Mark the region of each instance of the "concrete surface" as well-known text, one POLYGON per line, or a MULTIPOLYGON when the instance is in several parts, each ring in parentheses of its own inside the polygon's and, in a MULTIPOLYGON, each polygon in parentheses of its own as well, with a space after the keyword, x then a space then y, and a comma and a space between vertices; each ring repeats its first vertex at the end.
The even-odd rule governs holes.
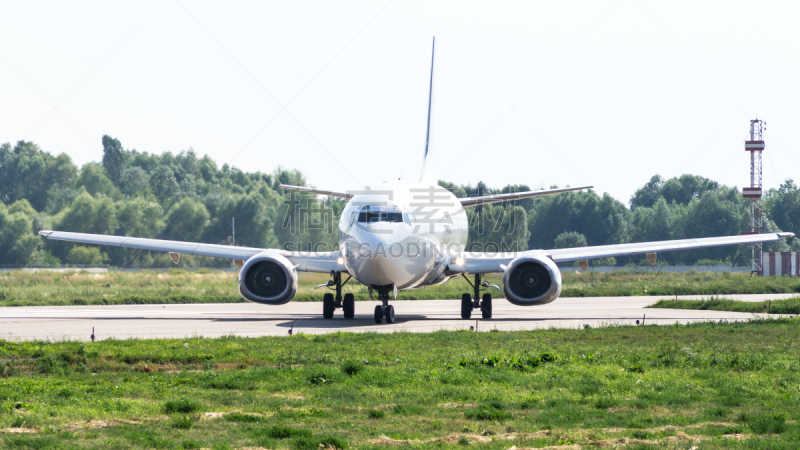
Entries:
MULTIPOLYGON (((460 319, 460 301, 456 300, 391 301, 397 315, 396 324, 374 324, 373 311, 377 301, 356 302, 356 318, 343 320, 341 310, 337 310, 333 320, 321 319, 322 302, 293 302, 280 306, 270 306, 251 303, 223 304, 76 306, 54 307, 0 307, 0 340, 89 340, 93 326, 97 339, 158 338, 179 338, 196 336, 215 337, 228 335, 247 336, 286 335, 293 325, 294 333, 367 332, 424 332, 465 329, 475 325, 481 313, 476 309, 471 320, 460 319)), ((561 298, 547 305, 536 307, 515 306, 502 299, 495 299, 493 319, 478 321, 478 330, 523 330, 541 328, 581 328, 586 324, 596 327, 607 325, 634 325, 646 315, 645 323, 661 325, 705 321, 730 321, 747 320, 760 315, 730 312, 644 308, 663 297, 629 297, 561 298)), ((733 299, 758 302, 798 296, 794 294, 724 296, 733 299)), ((709 296, 682 296, 681 299, 705 298, 709 296)))

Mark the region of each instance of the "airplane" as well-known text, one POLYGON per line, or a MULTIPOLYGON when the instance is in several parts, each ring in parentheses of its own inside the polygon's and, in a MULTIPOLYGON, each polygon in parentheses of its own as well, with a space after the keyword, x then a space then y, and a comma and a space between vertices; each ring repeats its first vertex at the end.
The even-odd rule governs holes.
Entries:
POLYGON ((314 252, 258 248, 45 230, 39 232, 44 238, 79 243, 114 246, 168 252, 173 262, 178 263, 181 254, 197 255, 231 259, 239 269, 238 290, 245 299, 266 305, 282 305, 292 300, 298 289, 298 272, 329 273, 332 279, 323 285, 334 291, 323 295, 323 318, 332 319, 336 309, 342 308, 344 319, 354 319, 355 301, 353 293, 342 294, 342 287, 352 279, 368 287, 371 299, 376 292, 380 304, 373 309, 375 323, 395 323, 394 307, 388 303, 401 290, 437 285, 459 276, 464 277, 472 287, 472 292, 463 294, 461 300, 461 317, 468 320, 477 308, 485 319, 492 318, 492 295, 485 291, 491 288, 502 290, 506 299, 514 305, 533 306, 546 304, 558 299, 562 286, 561 273, 556 263, 576 262, 586 271, 589 259, 645 254, 650 264, 655 264, 656 254, 660 252, 775 241, 795 236, 786 232, 556 249, 536 249, 514 252, 467 252, 468 222, 465 208, 592 188, 588 186, 459 198, 436 183, 431 170, 429 146, 435 36, 432 53, 425 151, 421 176, 418 182, 390 181, 355 192, 339 192, 299 186, 279 185, 284 189, 348 199, 338 224, 339 250, 314 252), (502 272, 502 288, 482 280, 483 275, 502 272))

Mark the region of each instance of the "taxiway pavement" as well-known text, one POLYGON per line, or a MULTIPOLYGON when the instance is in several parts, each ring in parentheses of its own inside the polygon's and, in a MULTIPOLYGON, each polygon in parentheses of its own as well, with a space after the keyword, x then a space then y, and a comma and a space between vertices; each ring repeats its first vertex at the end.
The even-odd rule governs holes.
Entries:
MULTIPOLYGON (((585 324, 594 327, 609 325, 635 325, 636 320, 662 325, 706 321, 737 321, 750 319, 761 314, 709 311, 644 308, 665 297, 644 296, 640 297, 607 297, 561 298, 547 305, 532 307, 515 306, 502 299, 494 299, 493 319, 480 320, 480 310, 475 310, 471 321, 460 318, 460 300, 446 300, 392 301, 397 315, 395 324, 376 324, 372 316, 376 301, 356 301, 356 318, 343 320, 341 310, 337 310, 334 319, 324 320, 321 316, 322 302, 291 302, 285 305, 273 306, 250 303, 218 304, 74 306, 48 307, 0 307, 0 338, 7 340, 89 340, 93 327, 97 339, 215 337, 231 335, 246 336, 287 335, 291 328, 296 333, 315 334, 337 332, 424 332, 465 329, 477 325, 478 331, 501 330, 524 330, 542 328, 582 328, 585 324)), ((768 294, 764 295, 729 295, 724 298, 747 301, 762 302, 798 296, 794 294, 768 294)), ((709 296, 680 296, 681 299, 704 298, 709 296)))

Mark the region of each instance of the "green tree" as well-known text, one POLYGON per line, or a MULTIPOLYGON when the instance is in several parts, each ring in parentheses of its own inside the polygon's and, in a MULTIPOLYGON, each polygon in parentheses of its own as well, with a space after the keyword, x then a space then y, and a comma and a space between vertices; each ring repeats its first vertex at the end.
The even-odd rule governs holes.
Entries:
POLYGON ((572 231, 567 231, 559 234, 556 238, 554 244, 554 248, 558 249, 563 248, 568 248, 587 247, 588 245, 587 241, 584 235, 580 233, 572 231))
POLYGON ((150 180, 150 176, 140 167, 126 167, 122 172, 119 184, 122 193, 130 197, 137 196, 143 196, 148 192, 150 180))
POLYGON ((125 160, 125 155, 120 141, 107 135, 102 136, 103 153, 102 164, 109 178, 118 186, 121 180, 121 176, 123 171, 125 160))
POLYGON ((184 198, 172 206, 167 216, 166 224, 162 233, 163 238, 172 240, 185 241, 198 241, 200 238, 209 220, 209 214, 205 206, 199 201, 189 198, 184 198))
POLYGON ((4 204, 0 203, 0 252, 3 264, 18 265, 23 265, 27 264, 31 255, 38 243, 38 238, 34 233, 31 227, 31 219, 21 212, 10 213, 4 204))
POLYGON ((68 253, 66 257, 66 263, 73 265, 99 265, 108 261, 108 256, 104 253, 102 253, 98 247, 74 246, 68 253))
MULTIPOLYGON (((118 226, 114 206, 110 199, 102 196, 95 198, 86 192, 82 192, 62 214, 60 218, 56 218, 55 229, 62 231, 67 231, 108 235, 113 234, 118 226)), ((48 240, 45 245, 47 250, 63 261, 74 244, 63 241, 54 241, 48 240)))
POLYGON ((4 203, 9 204, 21 199, 26 199, 38 211, 42 211, 47 203, 48 193, 51 189, 69 185, 76 174, 76 169, 67 155, 62 154, 55 157, 43 151, 35 144, 31 142, 19 141, 13 148, 7 143, 0 146, 0 198, 4 203))
POLYGON ((85 188, 87 192, 93 196, 101 194, 113 199, 118 200, 122 197, 119 191, 109 178, 103 173, 103 169, 99 166, 92 163, 88 163, 83 166, 77 180, 77 185, 85 188))

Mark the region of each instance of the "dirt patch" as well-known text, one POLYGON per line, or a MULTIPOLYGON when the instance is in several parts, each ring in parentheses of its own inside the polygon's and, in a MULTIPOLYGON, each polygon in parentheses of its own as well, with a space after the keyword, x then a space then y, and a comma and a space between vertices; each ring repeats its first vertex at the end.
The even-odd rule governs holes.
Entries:
POLYGON ((272 416, 272 413, 264 414, 259 413, 245 412, 238 410, 232 410, 234 411, 218 412, 208 412, 204 413, 200 416, 201 420, 218 419, 230 414, 238 414, 254 416, 267 418, 272 416))
POLYGON ((306 398, 302 394, 294 392, 276 392, 269 394, 269 397, 278 398, 288 399, 293 400, 303 400, 306 398))
POLYGON ((88 428, 92 429, 97 428, 102 428, 121 425, 134 425, 153 421, 159 419, 151 418, 146 419, 134 418, 129 419, 120 419, 98 420, 89 420, 67 424, 64 429, 68 431, 72 431, 80 429, 88 428))
POLYGON ((35 433, 41 430, 37 427, 10 427, 6 428, 0 429, 0 434, 16 434, 35 433))
POLYGON ((520 448, 513 446, 508 450, 580 450, 582 447, 576 444, 571 445, 562 445, 542 447, 530 448, 520 448))
POLYGON ((476 405, 472 403, 464 404, 456 402, 451 402, 449 403, 445 403, 437 405, 438 406, 442 408, 448 409, 457 408, 474 408, 476 405))
MULTIPOLYGON (((634 444, 655 445, 666 443, 673 444, 690 441, 693 443, 699 443, 703 441, 714 439, 714 436, 691 436, 679 431, 676 435, 658 439, 647 440, 628 438, 618 438, 599 440, 590 442, 589 445, 596 447, 610 447, 625 446, 634 444)), ((752 437, 752 435, 738 434, 733 434, 729 435, 723 435, 723 437, 739 440, 744 440, 752 437)))
POLYGON ((663 431, 677 431, 680 429, 686 429, 708 427, 733 427, 737 424, 722 422, 702 422, 696 424, 677 427, 677 426, 668 425, 659 427, 643 429, 623 428, 604 428, 600 430, 609 433, 618 433, 636 431, 654 432, 663 431))
POLYGON ((465 437, 471 442, 482 442, 480 443, 490 442, 493 440, 508 440, 518 438, 536 438, 548 436, 551 431, 542 431, 533 433, 513 433, 490 435, 460 434, 451 434, 445 437, 424 439, 393 439, 387 436, 382 435, 375 439, 367 441, 368 444, 387 445, 411 445, 429 443, 437 443, 456 444, 460 438, 465 437))

